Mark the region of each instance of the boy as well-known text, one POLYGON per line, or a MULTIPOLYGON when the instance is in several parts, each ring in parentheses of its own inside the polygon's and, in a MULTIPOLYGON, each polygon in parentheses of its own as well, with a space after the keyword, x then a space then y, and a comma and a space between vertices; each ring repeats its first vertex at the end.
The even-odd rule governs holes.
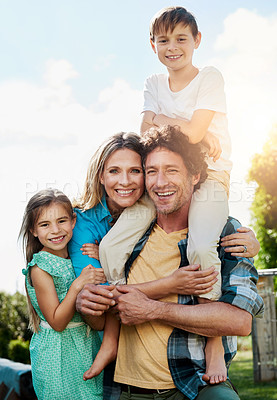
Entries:
MULTIPOLYGON (((230 171, 233 163, 229 160, 231 149, 230 139, 227 128, 226 105, 223 79, 219 71, 212 67, 198 68, 193 65, 192 60, 194 52, 200 45, 201 37, 195 18, 184 7, 168 7, 160 11, 155 15, 150 24, 150 41, 153 51, 157 54, 159 59, 167 67, 168 75, 162 74, 150 76, 146 81, 144 91, 144 102, 141 129, 142 134, 152 126, 159 127, 163 125, 179 126, 182 132, 187 135, 191 144, 200 142, 207 148, 208 178, 194 194, 190 208, 189 217, 189 228, 188 257, 190 264, 200 264, 202 269, 206 269, 213 265, 220 272, 220 263, 217 252, 218 239, 228 217, 228 199, 230 171)), ((224 351, 221 338, 208 338, 205 350, 206 356, 206 373, 202 379, 212 384, 218 383, 226 380, 227 372, 224 360, 224 351)), ((212 291, 198 299, 200 303, 218 300, 221 294, 221 281, 220 278, 212 291)))

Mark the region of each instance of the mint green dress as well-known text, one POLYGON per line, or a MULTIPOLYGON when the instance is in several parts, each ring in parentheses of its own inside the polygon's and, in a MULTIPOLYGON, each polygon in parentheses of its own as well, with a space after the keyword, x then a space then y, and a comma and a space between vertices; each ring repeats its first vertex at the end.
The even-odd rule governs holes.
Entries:
MULTIPOLYGON (((98 332, 91 330, 88 332, 86 324, 76 324, 81 326, 67 327, 63 332, 58 332, 50 327, 40 326, 39 332, 33 334, 30 344, 30 349, 33 383, 36 394, 39 400, 87 400, 91 399, 96 400, 103 400, 103 377, 102 373, 98 376, 90 380, 84 381, 83 374, 91 365, 100 347, 101 343, 98 332)), ((48 273, 52 276, 60 303, 64 299, 72 283, 76 277, 70 260, 59 257, 44 251, 41 251, 33 256, 32 260, 22 272, 26 277, 26 286, 33 306, 41 320, 45 322, 45 318, 39 308, 35 291, 30 281, 29 276, 30 268, 35 265, 48 273)), ((80 315, 76 312, 72 319, 72 322, 82 323, 83 321, 80 315)))

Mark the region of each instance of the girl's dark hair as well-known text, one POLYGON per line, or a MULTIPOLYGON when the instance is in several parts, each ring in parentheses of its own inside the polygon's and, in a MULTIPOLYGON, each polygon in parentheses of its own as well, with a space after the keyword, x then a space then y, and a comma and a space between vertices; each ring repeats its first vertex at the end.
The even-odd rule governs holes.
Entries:
POLYGON ((27 265, 32 259, 34 254, 40 251, 43 247, 38 238, 33 235, 32 231, 34 231, 35 225, 42 211, 45 207, 49 207, 53 203, 57 203, 62 204, 68 213, 68 215, 74 218, 74 214, 72 206, 70 201, 66 195, 60 191, 56 189, 46 189, 40 191, 33 196, 29 201, 26 207, 24 214, 19 236, 22 240, 23 249, 27 265))

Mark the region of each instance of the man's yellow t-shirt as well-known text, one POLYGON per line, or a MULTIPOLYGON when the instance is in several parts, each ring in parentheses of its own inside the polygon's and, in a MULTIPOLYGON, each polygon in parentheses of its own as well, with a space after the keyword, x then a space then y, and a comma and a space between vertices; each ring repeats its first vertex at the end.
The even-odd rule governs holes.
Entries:
MULTIPOLYGON (((133 326, 121 326, 117 360, 114 380, 118 382, 134 386, 152 389, 169 389, 175 387, 168 367, 167 354, 167 343, 173 327, 157 321, 153 321, 133 326)), ((181 258, 178 246, 178 242, 186 237, 187 233, 187 229, 167 234, 165 231, 156 224, 146 244, 132 266, 129 273, 128 282, 130 284, 140 283, 159 279, 169 275, 178 269, 181 258)), ((178 303, 178 295, 170 295, 161 299, 162 301, 178 303)))

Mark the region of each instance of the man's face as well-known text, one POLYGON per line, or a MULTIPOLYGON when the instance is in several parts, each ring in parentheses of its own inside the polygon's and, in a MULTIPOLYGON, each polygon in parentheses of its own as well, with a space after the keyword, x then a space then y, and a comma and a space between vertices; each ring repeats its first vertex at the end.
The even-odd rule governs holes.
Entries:
POLYGON ((163 147, 159 147, 151 152, 146 158, 145 167, 145 176, 146 186, 149 196, 153 201, 157 209, 157 212, 166 215, 185 209, 189 206, 192 194, 194 189, 194 185, 199 181, 199 175, 190 175, 180 155, 169 150, 163 147))

